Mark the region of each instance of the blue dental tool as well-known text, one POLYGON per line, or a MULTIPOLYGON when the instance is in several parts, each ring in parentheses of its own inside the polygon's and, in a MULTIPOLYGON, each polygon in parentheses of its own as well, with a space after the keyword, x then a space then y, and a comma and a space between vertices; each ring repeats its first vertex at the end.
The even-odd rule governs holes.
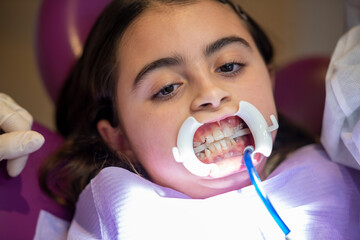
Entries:
POLYGON ((286 239, 290 239, 288 236, 290 232, 290 230, 278 214, 273 206, 270 201, 267 195, 261 185, 261 181, 252 163, 252 158, 251 156, 254 150, 253 146, 249 146, 245 148, 244 153, 244 160, 248 173, 249 173, 250 179, 255 188, 257 193, 272 217, 285 235, 286 239))

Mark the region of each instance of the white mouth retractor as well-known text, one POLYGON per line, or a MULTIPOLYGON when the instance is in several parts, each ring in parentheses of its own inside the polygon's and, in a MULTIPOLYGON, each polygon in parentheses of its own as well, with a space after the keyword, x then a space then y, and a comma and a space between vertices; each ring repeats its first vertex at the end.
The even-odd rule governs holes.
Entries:
MULTIPOLYGON (((172 149, 175 160, 182 163, 186 169, 195 175, 204 177, 209 176, 210 172, 216 169, 217 165, 213 163, 209 164, 202 163, 196 156, 193 147, 193 140, 196 130, 204 124, 199 122, 192 116, 185 120, 180 129, 177 139, 177 146, 172 149)), ((240 117, 248 126, 253 136, 255 144, 255 148, 252 154, 260 153, 267 157, 271 154, 272 148, 272 138, 270 133, 279 127, 278 123, 274 115, 269 116, 273 125, 269 126, 262 115, 256 107, 245 101, 240 101, 239 106, 239 110, 233 115, 240 117)))

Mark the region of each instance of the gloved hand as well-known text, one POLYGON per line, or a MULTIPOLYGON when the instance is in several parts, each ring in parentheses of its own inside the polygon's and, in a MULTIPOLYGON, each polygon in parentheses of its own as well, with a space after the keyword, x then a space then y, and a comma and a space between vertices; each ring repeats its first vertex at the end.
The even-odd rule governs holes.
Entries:
POLYGON ((39 149, 44 144, 44 137, 39 133, 30 130, 33 122, 33 118, 26 110, 21 107, 11 98, 7 94, 0 93, 0 130, 3 134, 0 135, 0 161, 7 159, 7 171, 10 176, 14 177, 18 176, 25 167, 29 154, 39 149))

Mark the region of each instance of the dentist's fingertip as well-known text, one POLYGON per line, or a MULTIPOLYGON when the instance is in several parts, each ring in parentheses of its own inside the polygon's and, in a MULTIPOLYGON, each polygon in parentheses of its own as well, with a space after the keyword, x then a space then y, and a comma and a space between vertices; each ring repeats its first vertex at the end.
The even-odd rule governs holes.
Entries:
POLYGON ((45 140, 43 136, 37 132, 33 131, 28 131, 24 132, 22 137, 20 138, 19 139, 19 146, 24 154, 29 154, 37 150, 43 145, 45 140))
POLYGON ((17 177, 23 170, 25 168, 28 157, 28 155, 26 155, 15 159, 11 159, 7 161, 7 171, 9 176, 12 177, 17 177))
POLYGON ((41 148, 45 141, 45 138, 39 133, 34 131, 30 131, 29 141, 26 147, 29 152, 32 152, 37 150, 41 148))
POLYGON ((7 167, 8 175, 12 177, 16 177, 22 172, 26 165, 28 157, 28 155, 39 149, 44 144, 45 140, 45 138, 40 133, 33 131, 28 131, 24 133, 21 145, 22 145, 22 151, 25 155, 22 156, 14 159, 9 159, 7 162, 7 167))

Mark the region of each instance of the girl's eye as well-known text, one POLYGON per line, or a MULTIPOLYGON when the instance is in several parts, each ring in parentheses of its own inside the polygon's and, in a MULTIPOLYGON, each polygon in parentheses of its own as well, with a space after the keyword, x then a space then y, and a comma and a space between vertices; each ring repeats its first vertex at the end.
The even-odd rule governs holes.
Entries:
POLYGON ((181 84, 170 84, 164 87, 153 96, 153 98, 169 98, 174 94, 176 90, 181 84))
POLYGON ((239 72, 245 65, 245 64, 233 62, 231 63, 227 63, 223 65, 216 69, 216 72, 228 74, 235 74, 239 72))

